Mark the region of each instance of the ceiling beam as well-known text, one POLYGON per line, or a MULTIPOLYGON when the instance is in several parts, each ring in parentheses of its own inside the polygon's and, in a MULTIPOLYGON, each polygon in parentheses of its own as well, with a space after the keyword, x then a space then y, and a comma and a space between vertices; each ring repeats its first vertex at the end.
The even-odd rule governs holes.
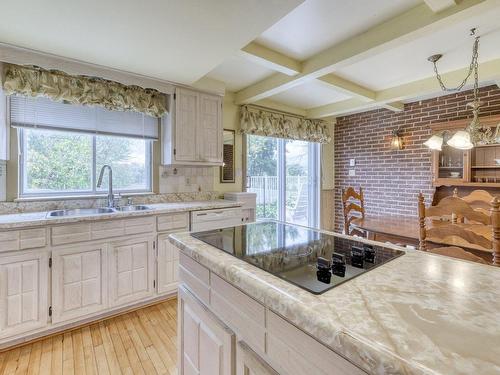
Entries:
POLYGON ((294 76, 289 76, 278 73, 238 92, 235 99, 237 104, 249 103, 254 102, 287 90, 314 78, 318 78, 334 71, 339 68, 367 58, 430 34, 446 26, 468 18, 473 15, 482 13, 498 5, 495 1, 481 0, 463 0, 455 7, 446 9, 438 14, 432 12, 428 6, 424 3, 386 22, 376 26, 365 32, 325 50, 302 63, 302 72, 294 76))
POLYGON ((353 82, 340 77, 331 73, 320 77, 317 79, 328 84, 335 88, 335 90, 341 92, 345 94, 365 101, 371 101, 375 100, 375 95, 376 95, 374 91, 357 84, 353 82))
POLYGON ((382 107, 395 112, 400 112, 404 110, 404 103, 400 102, 392 102, 390 103, 382 103, 381 106, 382 107))
MULTIPOLYGON (((319 118, 331 116, 336 116, 359 112, 379 107, 392 106, 391 110, 402 106, 394 103, 442 93, 440 86, 435 77, 433 76, 427 78, 405 84, 377 92, 375 100, 368 103, 357 98, 312 108, 307 111, 307 116, 313 118, 319 118)), ((480 78, 482 83, 500 83, 500 59, 496 59, 480 64, 479 69, 480 78)), ((456 86, 461 82, 468 71, 468 67, 445 73, 441 75, 444 81, 451 86, 456 86)))
POLYGON ((433 12, 437 13, 449 8, 457 5, 457 4, 456 0, 424 0, 427 5, 433 12))
POLYGON ((291 106, 278 102, 269 99, 265 99, 252 104, 256 105, 276 110, 294 114, 296 115, 305 117, 307 113, 305 109, 302 109, 291 106))
POLYGON ((298 61, 291 58, 278 52, 263 46, 255 42, 251 42, 239 51, 239 55, 244 58, 267 68, 284 74, 290 76, 294 76, 301 72, 302 68, 302 64, 298 61))

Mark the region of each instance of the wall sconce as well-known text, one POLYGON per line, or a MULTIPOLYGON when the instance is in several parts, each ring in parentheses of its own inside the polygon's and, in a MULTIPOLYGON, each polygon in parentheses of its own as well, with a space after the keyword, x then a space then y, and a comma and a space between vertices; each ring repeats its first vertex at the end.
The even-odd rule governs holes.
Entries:
POLYGON ((402 150, 403 148, 403 141, 401 135, 402 131, 398 128, 392 132, 392 136, 391 140, 390 147, 395 150, 402 150))

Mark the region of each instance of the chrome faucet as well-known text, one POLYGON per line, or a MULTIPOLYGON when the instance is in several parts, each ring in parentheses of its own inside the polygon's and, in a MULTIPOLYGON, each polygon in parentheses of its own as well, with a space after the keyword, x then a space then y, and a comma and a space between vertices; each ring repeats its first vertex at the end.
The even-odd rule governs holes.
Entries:
POLYGON ((114 208, 115 204, 114 202, 113 185, 112 168, 108 165, 104 165, 101 169, 97 184, 97 186, 99 189, 102 185, 103 176, 106 169, 108 169, 108 190, 107 203, 107 207, 112 208, 114 208))

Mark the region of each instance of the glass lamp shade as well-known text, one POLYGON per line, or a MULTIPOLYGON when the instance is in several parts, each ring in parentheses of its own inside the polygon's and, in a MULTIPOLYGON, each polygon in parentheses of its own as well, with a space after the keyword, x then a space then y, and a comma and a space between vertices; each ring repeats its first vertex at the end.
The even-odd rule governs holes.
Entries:
POLYGON ((432 135, 426 142, 422 143, 429 148, 433 150, 437 150, 440 151, 442 150, 443 138, 442 136, 436 135, 432 135))
POLYGON ((470 134, 467 131, 461 130, 455 133, 447 142, 448 145, 454 148, 460 149, 463 150, 467 150, 473 148, 474 146, 471 140, 470 134))
POLYGON ((392 136, 391 143, 391 148, 396 150, 400 150, 403 149, 403 143, 401 137, 395 134, 392 136))

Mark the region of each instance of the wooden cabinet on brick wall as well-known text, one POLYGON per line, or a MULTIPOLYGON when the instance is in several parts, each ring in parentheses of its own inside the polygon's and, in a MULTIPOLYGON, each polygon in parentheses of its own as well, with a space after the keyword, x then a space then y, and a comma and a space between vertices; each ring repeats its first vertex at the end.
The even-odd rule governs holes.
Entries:
POLYGON ((437 186, 446 185, 456 185, 463 184, 470 181, 470 160, 471 152, 468 150, 458 150, 443 144, 442 151, 432 150, 432 175, 433 185, 437 186))
POLYGON ((215 166, 222 165, 223 157, 222 152, 223 148, 222 107, 222 100, 220 96, 207 94, 182 88, 176 88, 175 94, 170 100, 170 113, 162 118, 162 165, 200 165, 215 166))
MULTIPOLYGON (((432 154, 432 178, 433 186, 461 186, 484 187, 500 187, 500 164, 496 163, 496 159, 500 160, 500 144, 477 145, 470 150, 463 150, 455 149, 447 145, 446 141, 452 136, 455 131, 465 129, 471 119, 467 119, 435 124, 431 125, 432 134, 444 135, 444 140, 441 152, 433 149, 432 154)), ((481 123, 487 126, 491 126, 494 133, 496 127, 500 122, 500 116, 489 116, 481 119, 481 123)))

